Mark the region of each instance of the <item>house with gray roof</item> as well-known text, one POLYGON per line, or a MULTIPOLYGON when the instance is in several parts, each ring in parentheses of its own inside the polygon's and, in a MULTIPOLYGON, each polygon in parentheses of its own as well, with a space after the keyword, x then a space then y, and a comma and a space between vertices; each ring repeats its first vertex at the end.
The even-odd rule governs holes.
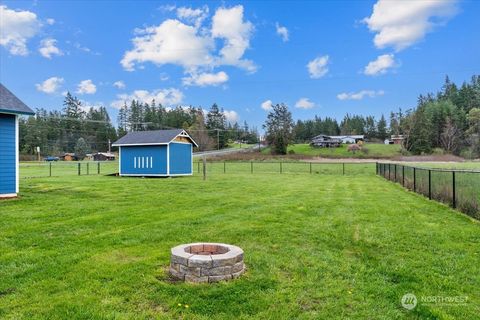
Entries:
POLYGON ((19 115, 33 115, 34 111, 25 104, 4 86, 0 83, 0 198, 16 197, 19 191, 19 115))

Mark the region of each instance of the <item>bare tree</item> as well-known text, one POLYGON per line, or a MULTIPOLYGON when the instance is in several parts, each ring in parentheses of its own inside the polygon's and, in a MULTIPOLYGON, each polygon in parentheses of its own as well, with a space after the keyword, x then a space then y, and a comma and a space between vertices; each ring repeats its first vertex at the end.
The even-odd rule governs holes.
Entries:
POLYGON ((455 152, 457 149, 460 136, 460 131, 456 125, 452 120, 450 117, 447 117, 443 130, 440 137, 440 141, 442 146, 446 152, 451 153, 455 152))

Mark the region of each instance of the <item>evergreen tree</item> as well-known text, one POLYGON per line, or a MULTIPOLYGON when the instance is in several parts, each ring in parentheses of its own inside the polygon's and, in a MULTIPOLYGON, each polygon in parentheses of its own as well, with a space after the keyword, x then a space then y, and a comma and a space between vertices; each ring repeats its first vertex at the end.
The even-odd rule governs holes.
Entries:
POLYGON ((380 120, 378 121, 377 128, 377 137, 383 141, 383 140, 387 139, 388 135, 387 128, 387 123, 385 118, 383 114, 382 113, 380 120))
POLYGON ((76 143, 75 146, 74 150, 76 155, 79 160, 83 160, 88 152, 89 152, 89 149, 87 144, 84 138, 79 138, 76 143))
POLYGON ((279 154, 287 154, 287 146, 292 142, 293 134, 293 122, 291 113, 286 105, 282 103, 282 104, 273 105, 271 110, 268 115, 265 123, 263 126, 266 131, 266 138, 268 143, 272 148, 272 153, 279 154))
POLYGON ((206 127, 209 131, 210 136, 217 141, 217 149, 221 149, 227 146, 227 141, 225 132, 226 128, 226 119, 225 115, 223 111, 219 109, 218 104, 214 103, 207 114, 206 127))

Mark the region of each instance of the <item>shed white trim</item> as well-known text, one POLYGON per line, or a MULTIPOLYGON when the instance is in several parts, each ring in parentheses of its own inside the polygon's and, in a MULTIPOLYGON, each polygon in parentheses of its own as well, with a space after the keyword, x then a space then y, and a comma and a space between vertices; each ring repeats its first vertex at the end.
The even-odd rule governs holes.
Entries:
POLYGON ((143 177, 141 176, 150 177, 161 177, 178 176, 188 176, 193 174, 191 173, 188 173, 184 174, 121 174, 121 176, 130 176, 143 177))
POLYGON ((170 173, 170 159, 171 161, 170 156, 170 144, 168 144, 167 147, 167 174, 168 176, 170 173))
POLYGON ((119 174, 122 175, 122 158, 121 154, 122 150, 122 147, 119 147, 119 174))
POLYGON ((17 114, 15 117, 15 147, 16 153, 15 151, 16 163, 16 192, 18 195, 19 191, 19 118, 17 114))
POLYGON ((17 197, 17 193, 12 193, 8 194, 0 194, 0 198, 12 198, 17 197))

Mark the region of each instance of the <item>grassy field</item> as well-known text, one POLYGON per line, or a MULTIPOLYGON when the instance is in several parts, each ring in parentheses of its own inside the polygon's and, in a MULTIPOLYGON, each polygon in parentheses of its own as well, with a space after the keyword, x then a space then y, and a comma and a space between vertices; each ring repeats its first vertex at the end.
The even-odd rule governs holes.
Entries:
MULTIPOLYGON (((401 149, 400 145, 371 144, 365 144, 363 151, 358 151, 354 154, 347 150, 348 145, 344 144, 337 148, 316 148, 312 147, 308 144, 296 144, 288 146, 288 152, 292 151, 297 154, 308 156, 317 156, 333 158, 359 158, 363 159, 368 158, 389 158, 401 155, 400 151, 401 149)), ((266 154, 270 153, 270 149, 267 148, 262 151, 266 154)))
POLYGON ((146 179, 93 176, 22 179, 20 200, 0 201, 0 319, 231 319, 235 318, 280 319, 345 319, 475 319, 480 312, 480 223, 444 206, 404 190, 400 186, 373 175, 271 174, 232 174, 211 174, 205 182, 198 176, 174 179, 146 179), (169 261, 169 249, 174 245, 195 241, 215 241, 235 244, 243 248, 248 271, 243 277, 232 282, 209 285, 194 285, 172 282, 166 272, 169 261), (466 303, 461 305, 420 301, 422 296, 468 296, 466 303), (419 300, 418 306, 410 312, 401 307, 400 300, 405 293, 415 293, 419 300))
POLYGON ((404 163, 407 165, 415 166, 419 167, 432 168, 455 169, 466 170, 471 170, 480 171, 480 161, 468 161, 466 162, 450 162, 446 163, 424 162, 414 162, 404 163))
POLYGON ((390 180, 398 183, 409 189, 441 202, 448 204, 473 217, 480 220, 480 171, 466 171, 462 170, 455 172, 449 169, 437 168, 433 165, 424 164, 428 169, 417 166, 413 167, 408 163, 404 166, 400 165, 399 164, 379 164, 379 174, 390 180))

